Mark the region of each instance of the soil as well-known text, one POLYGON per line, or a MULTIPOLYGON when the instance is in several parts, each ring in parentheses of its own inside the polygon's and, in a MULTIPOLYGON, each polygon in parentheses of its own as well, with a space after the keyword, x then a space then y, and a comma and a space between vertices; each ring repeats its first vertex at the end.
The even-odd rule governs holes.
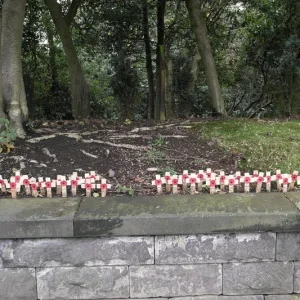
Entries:
POLYGON ((107 195, 117 195, 121 192, 126 192, 126 187, 134 190, 136 195, 154 195, 157 188, 150 183, 159 172, 171 171, 181 175, 184 169, 196 173, 200 170, 210 168, 215 171, 223 170, 228 174, 235 172, 235 158, 229 153, 219 147, 215 141, 202 139, 192 128, 192 124, 204 120, 181 120, 159 123, 147 121, 134 122, 130 124, 112 122, 100 120, 87 120, 85 121, 36 121, 32 123, 31 129, 25 140, 16 140, 14 149, 9 153, 0 153, 0 174, 4 178, 8 179, 13 176, 16 170, 20 170, 22 175, 27 175, 31 177, 48 177, 55 179, 57 175, 69 175, 76 171, 81 176, 90 171, 94 171, 105 178, 112 184, 112 188, 107 195))

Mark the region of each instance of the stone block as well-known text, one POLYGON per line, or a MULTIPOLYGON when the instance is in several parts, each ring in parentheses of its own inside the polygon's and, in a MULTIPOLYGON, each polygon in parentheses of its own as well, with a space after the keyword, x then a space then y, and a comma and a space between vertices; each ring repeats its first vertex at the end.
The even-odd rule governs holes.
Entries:
POLYGON ((203 296, 185 297, 177 297, 171 299, 173 300, 264 300, 264 296, 260 295, 249 295, 247 296, 203 296))
POLYGON ((118 238, 90 238, 76 239, 72 238, 66 239, 52 239, 0 240, 0 266, 2 261, 3 267, 40 267, 77 266, 75 267, 86 266, 113 265, 125 265, 148 264, 154 264, 153 251, 154 253, 153 237, 120 237, 118 238))
POLYGON ((30 198, 28 199, 0 199, 0 239, 19 238, 40 238, 73 237, 73 219, 80 202, 80 198, 30 198))
POLYGON ((91 267, 75 268, 71 267, 61 268, 51 268, 37 269, 37 287, 39 299, 81 299, 116 298, 129 298, 129 284, 128 267, 122 266, 107 266, 105 267, 91 267))
POLYGON ((276 260, 283 261, 300 260, 300 234, 298 233, 278 233, 277 236, 277 243, 276 260))
POLYGON ((156 197, 110 197, 105 199, 85 198, 82 202, 74 219, 74 235, 78 237, 101 236, 165 235, 196 234, 244 232, 264 232, 268 231, 279 232, 295 231, 299 230, 300 218, 299 210, 281 193, 266 193, 262 194, 242 194, 220 195, 168 195, 156 197))
POLYGON ((30 300, 37 299, 36 284, 35 269, 32 268, 28 269, 24 269, 0 269, 0 300, 30 300))
POLYGON ((130 267, 130 298, 137 298, 160 297, 168 297, 211 294, 216 295, 221 294, 222 290, 222 274, 221 265, 216 264, 200 265, 177 265, 134 266, 130 267))
POLYGON ((275 260, 275 253, 276 233, 263 233, 243 234, 240 233, 236 234, 223 234, 188 236, 157 236, 155 242, 155 264, 177 264, 200 263, 236 261, 246 261, 250 262, 261 261, 268 261, 275 260))
POLYGON ((291 262, 283 263, 285 262, 263 262, 259 263, 246 263, 224 264, 223 267, 223 295, 236 295, 259 294, 287 294, 293 292, 293 276, 294 264, 291 262))
POLYGON ((269 296, 265 296, 265 300, 300 300, 300 295, 271 295, 269 296))

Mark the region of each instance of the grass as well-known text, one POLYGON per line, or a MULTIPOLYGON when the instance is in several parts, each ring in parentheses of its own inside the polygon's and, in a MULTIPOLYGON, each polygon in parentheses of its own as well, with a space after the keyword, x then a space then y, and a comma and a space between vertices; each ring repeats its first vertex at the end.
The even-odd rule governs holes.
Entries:
POLYGON ((242 171, 251 171, 255 170, 266 171, 274 171, 279 168, 283 172, 291 172, 295 170, 300 170, 300 120, 286 121, 252 120, 236 120, 217 121, 205 122, 195 125, 194 129, 203 137, 217 141, 219 145, 234 155, 238 153, 244 158, 238 163, 238 169, 242 171))

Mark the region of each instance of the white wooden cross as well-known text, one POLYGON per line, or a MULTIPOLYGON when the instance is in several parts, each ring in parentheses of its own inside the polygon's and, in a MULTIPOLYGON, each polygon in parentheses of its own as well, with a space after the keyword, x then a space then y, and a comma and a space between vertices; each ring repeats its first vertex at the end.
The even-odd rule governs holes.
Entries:
POLYGON ((62 194, 61 179, 62 175, 57 175, 56 184, 56 193, 57 195, 61 195, 62 194))
POLYGON ((162 179, 160 175, 156 175, 156 178, 153 182, 152 180, 152 185, 155 185, 157 188, 157 192, 158 194, 162 194, 162 184, 166 183, 165 182, 165 180, 163 177, 162 179))
POLYGON ((107 191, 107 189, 111 189, 111 184, 107 184, 107 182, 105 178, 102 178, 101 181, 101 183, 96 185, 98 189, 99 187, 101 191, 101 197, 106 197, 107 191))
POLYGON ((52 188, 56 186, 56 184, 55 180, 52 180, 48 177, 46 177, 45 182, 42 183, 42 187, 46 189, 47 197, 52 198, 52 188))
POLYGON ((223 191, 224 191, 225 187, 225 182, 226 178, 225 173, 224 171, 220 171, 220 179, 219 177, 220 183, 220 190, 223 191))
POLYGON ((84 183, 82 185, 81 183, 81 188, 86 190, 86 197, 91 197, 92 188, 93 189, 95 188, 95 184, 91 183, 91 179, 90 178, 86 178, 84 183))
POLYGON ((276 170, 276 176, 277 186, 277 190, 280 191, 281 189, 281 184, 280 182, 283 177, 282 178, 281 170, 276 170))
POLYGON ((235 178, 233 178, 235 177, 231 175, 229 176, 228 177, 225 182, 227 183, 225 184, 229 186, 229 193, 234 193, 234 187, 237 183, 238 185, 238 180, 235 178))
POLYGON ((89 178, 94 180, 95 181, 99 181, 100 179, 100 175, 96 174, 96 172, 94 171, 90 171, 89 178))
POLYGON ((294 171, 292 175, 291 176, 291 182, 289 188, 289 190, 293 190, 295 185, 295 181, 296 183, 298 178, 298 173, 299 173, 298 171, 294 171))
POLYGON ((16 189, 17 187, 17 193, 19 193, 21 189, 21 184, 22 184, 21 180, 21 176, 20 171, 16 171, 15 174, 14 179, 15 177, 15 182, 17 186, 16 189))
POLYGON ((6 184, 7 180, 2 178, 1 174, 0 177, 0 184, 1 190, 4 194, 6 191, 6 184))
POLYGON ((206 181, 206 185, 209 186, 210 192, 210 194, 215 194, 216 190, 216 184, 217 186, 216 178, 215 174, 211 174, 210 179, 209 177, 206 181))
POLYGON ((274 178, 272 178, 271 173, 269 170, 267 173, 266 171, 266 190, 267 192, 271 192, 271 183, 274 178))
POLYGON ((21 181, 25 188, 25 191, 26 195, 30 195, 31 193, 30 186, 30 182, 28 178, 28 175, 23 175, 21 181))
POLYGON ((10 179, 10 180, 9 184, 8 181, 6 187, 10 189, 11 193, 11 197, 13 198, 17 198, 17 183, 15 182, 15 178, 13 175, 10 179))
POLYGON ((71 176, 68 182, 68 186, 69 185, 71 186, 71 190, 72 196, 76 196, 77 192, 77 186, 81 185, 82 183, 82 179, 77 176, 77 172, 74 172, 71 176))
POLYGON ((196 174, 197 173, 191 173, 189 178, 188 180, 190 184, 190 192, 192 195, 195 194, 196 190, 196 183, 199 183, 200 181, 196 174))
POLYGON ((170 172, 165 172, 165 176, 164 177, 166 184, 166 192, 169 193, 171 192, 170 180, 171 178, 170 172))
POLYGON ((264 173, 262 172, 260 172, 258 177, 255 178, 257 184, 256 185, 256 193, 260 193, 261 192, 262 184, 262 183, 266 182, 266 178, 264 177, 264 173))
POLYGON ((187 191, 187 182, 189 178, 188 170, 184 170, 183 172, 182 179, 182 191, 185 192, 187 191))
POLYGON ((237 171, 235 175, 236 180, 238 181, 237 186, 237 191, 240 192, 241 190, 241 186, 240 182, 241 176, 241 172, 239 171, 237 171))
POLYGON ((282 190, 285 194, 287 192, 289 183, 293 182, 291 180, 291 176, 288 174, 284 174, 280 180, 279 181, 280 185, 282 185, 282 190))
POLYGON ((60 182, 62 193, 62 197, 65 198, 67 197, 67 183, 66 178, 65 176, 61 176, 61 180, 60 182))
POLYGON ((253 177, 251 178, 249 173, 245 173, 243 177, 241 177, 240 182, 243 182, 244 184, 244 191, 245 193, 249 193, 250 191, 250 183, 253 182, 253 177))
POLYGON ((40 189, 40 194, 43 196, 47 195, 46 194, 46 192, 43 184, 44 182, 44 178, 42 177, 38 177, 38 185, 40 189))
POLYGON ((38 197, 38 183, 37 183, 35 178, 30 178, 30 185, 32 193, 32 194, 34 197, 38 197))
POLYGON ((199 170, 197 177, 199 179, 198 186, 198 192, 202 192, 202 188, 203 182, 206 178, 206 176, 203 171, 204 170, 199 170))
POLYGON ((181 175, 177 176, 178 175, 173 175, 171 178, 172 192, 173 194, 177 194, 178 192, 178 184, 182 184, 182 177, 181 175))

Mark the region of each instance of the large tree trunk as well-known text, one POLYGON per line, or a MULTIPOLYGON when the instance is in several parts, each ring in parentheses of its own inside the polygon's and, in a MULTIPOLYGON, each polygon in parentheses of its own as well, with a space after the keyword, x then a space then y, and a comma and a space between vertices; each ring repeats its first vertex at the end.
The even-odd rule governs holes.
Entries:
MULTIPOLYGON (((67 60, 68 64, 69 73, 71 80, 72 104, 72 111, 74 118, 84 118, 89 117, 90 113, 90 106, 88 94, 88 85, 83 73, 75 48, 73 44, 71 33, 69 28, 69 24, 68 18, 64 17, 62 13, 61 5, 56 2, 56 0, 44 0, 49 10, 58 33, 60 37, 67 60)), ((73 1, 74 3, 79 1, 73 1)))
POLYGON ((166 0, 157 0, 157 38, 156 61, 156 95, 154 113, 156 120, 165 120, 165 79, 164 77, 166 72, 165 59, 164 57, 165 53, 165 48, 164 44, 165 38, 165 27, 164 20, 166 5, 166 0))
POLYGON ((169 56, 171 55, 168 55, 168 59, 166 63, 166 108, 166 117, 169 119, 174 117, 175 113, 175 105, 173 97, 173 64, 172 57, 169 56))
POLYGON ((24 18, 25 14, 25 8, 26 0, 6 0, 3 5, 2 16, 2 41, 1 39, 2 47, 2 86, 3 100, 7 108, 9 119, 15 127, 16 131, 18 137, 23 138, 25 137, 25 133, 22 124, 26 120, 28 119, 28 110, 25 92, 22 72, 21 53, 21 48, 24 18))
POLYGON ((216 112, 221 115, 226 115, 226 112, 223 98, 222 97, 221 90, 212 51, 207 32, 206 22, 205 15, 201 8, 200 2, 197 0, 185 0, 186 4, 189 14, 191 24, 195 34, 198 47, 203 63, 205 73, 209 92, 211 99, 212 105, 216 112))
POLYGON ((151 42, 149 32, 148 8, 147 0, 143 0, 143 28, 144 38, 146 57, 146 67, 147 71, 148 87, 148 119, 153 119, 153 112, 155 95, 154 80, 153 68, 152 63, 151 42))
MULTIPOLYGON (((0 74, 0 118, 6 117, 5 113, 4 112, 4 108, 2 92, 2 80, 1 71, 0 74)), ((2 29, 2 7, 0 10, 0 54, 2 51, 2 45, 1 41, 2 29)), ((0 69, 2 65, 2 55, 0 55, 0 69)))

